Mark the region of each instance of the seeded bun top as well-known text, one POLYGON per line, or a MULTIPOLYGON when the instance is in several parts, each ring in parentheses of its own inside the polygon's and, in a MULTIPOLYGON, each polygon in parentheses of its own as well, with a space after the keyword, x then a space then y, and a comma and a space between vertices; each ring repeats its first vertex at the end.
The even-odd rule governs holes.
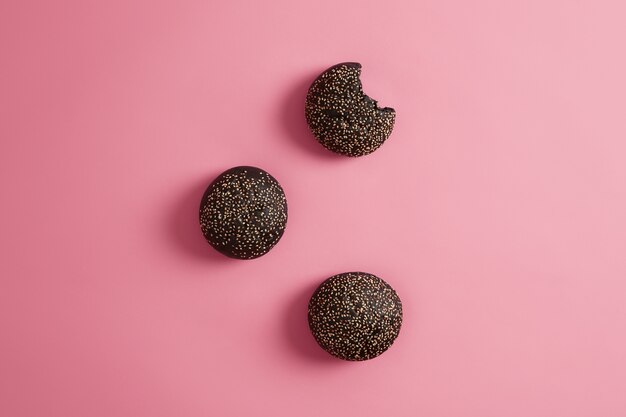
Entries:
POLYGON ((207 189, 201 201, 200 214, 200 223, 202 232, 207 241, 217 250, 227 256, 238 259, 254 259, 267 253, 279 241, 285 230, 287 219, 287 204, 284 192, 278 181, 265 171, 255 167, 241 166, 232 168, 219 175, 207 189))
POLYGON ((330 277, 319 286, 310 299, 308 317, 310 329, 318 344, 329 353, 344 360, 359 361, 371 359, 380 355, 392 345, 399 333, 402 322, 402 304, 396 292, 382 279, 372 274, 361 272, 349 272, 330 277))
POLYGON ((387 139, 391 133, 395 120, 395 110, 387 107, 381 108, 377 106, 377 102, 364 94, 360 80, 361 68, 360 63, 341 63, 331 67, 325 71, 314 81, 309 89, 306 99, 305 114, 309 127, 316 138, 323 146, 332 151, 344 155, 354 157, 367 155, 379 148, 387 139))

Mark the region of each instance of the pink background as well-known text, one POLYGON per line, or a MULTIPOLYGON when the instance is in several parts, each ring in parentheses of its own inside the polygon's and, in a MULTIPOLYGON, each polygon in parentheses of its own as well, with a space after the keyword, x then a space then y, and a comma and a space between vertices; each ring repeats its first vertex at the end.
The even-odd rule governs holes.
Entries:
POLYGON ((8 417, 241 416, 617 417, 626 415, 626 49, 626 7, 622 1, 325 1, 222 2, 182 1, 57 1, 3 0, 0 6, 1 78, 0 184, 2 193, 0 224, 0 415, 8 417), (306 304, 313 289, 328 275, 361 269, 386 278, 404 300, 405 320, 399 339, 385 355, 363 364, 334 360, 317 347, 306 326, 306 304), (198 230, 197 209, 203 189, 221 171, 244 163, 267 169, 285 186, 291 216, 283 240, 266 256, 254 261, 231 261, 209 249, 198 230), (364 91, 399 113, 391 139, 369 158, 349 159, 332 155, 314 141, 303 120, 303 99, 310 81, 328 65, 351 60, 363 63, 364 91))

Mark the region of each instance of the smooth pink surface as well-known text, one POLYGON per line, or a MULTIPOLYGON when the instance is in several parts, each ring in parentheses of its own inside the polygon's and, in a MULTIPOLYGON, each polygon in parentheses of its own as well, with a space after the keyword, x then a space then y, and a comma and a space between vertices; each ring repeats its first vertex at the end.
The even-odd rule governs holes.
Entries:
POLYGON ((313 1, 309 2, 75 1, 59 2, 12 0, 1 2, 0 184, 2 193, 0 224, 0 415, 8 417, 239 416, 620 417, 626 415, 626 53, 626 7, 622 1, 313 1), (396 344, 381 357, 363 364, 334 360, 317 347, 306 326, 306 304, 313 289, 327 276, 349 270, 367 270, 386 279, 404 300, 405 322, 396 344), (205 244, 198 228, 197 209, 204 187, 220 172, 239 163, 263 167, 283 183, 291 215, 286 233, 274 251, 255 261, 233 261, 220 256, 205 244), (342 61, 362 62, 365 92, 398 111, 397 125, 389 141, 368 158, 350 159, 332 155, 314 141, 303 120, 303 100, 308 85, 323 68, 342 61))

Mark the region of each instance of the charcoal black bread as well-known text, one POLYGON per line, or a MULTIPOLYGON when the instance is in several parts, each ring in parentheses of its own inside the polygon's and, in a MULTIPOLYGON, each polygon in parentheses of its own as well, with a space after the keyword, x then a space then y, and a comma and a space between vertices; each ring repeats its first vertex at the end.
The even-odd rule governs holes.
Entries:
POLYGON ((306 98, 305 113, 307 122, 314 136, 326 148, 337 153, 348 156, 355 157, 367 155, 379 148, 387 139, 391 133, 394 125, 396 114, 394 109, 386 107, 382 108, 378 107, 377 102, 364 94, 360 80, 361 64, 357 63, 348 62, 335 65, 323 72, 311 85, 306 98))
POLYGON ((275 246, 284 233, 287 221, 287 204, 285 194, 277 180, 264 170, 249 166, 240 166, 229 169, 218 176, 209 186, 202 197, 200 209, 200 227, 205 238, 216 250, 229 257, 239 259, 252 259, 262 256, 275 246))
POLYGON ((398 336, 402 322, 402 304, 396 292, 382 279, 372 274, 361 272, 349 272, 333 276, 324 281, 316 290, 309 301, 308 315, 309 327, 318 344, 330 354, 344 360, 361 361, 375 358, 387 350, 398 336))

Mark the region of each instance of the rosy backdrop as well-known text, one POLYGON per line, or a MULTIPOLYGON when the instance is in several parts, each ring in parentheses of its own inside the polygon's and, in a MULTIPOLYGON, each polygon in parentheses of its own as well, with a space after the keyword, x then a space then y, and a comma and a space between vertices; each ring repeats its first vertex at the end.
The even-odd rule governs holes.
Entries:
POLYGON ((0 415, 8 417, 237 416, 620 417, 626 415, 626 121, 626 53, 624 48, 626 7, 622 1, 310 1, 235 2, 167 1, 7 1, 0 3, 1 78, 0 115, 2 214, 0 218, 0 415), (315 285, 331 274, 354 269, 374 272, 393 284, 405 303, 405 323, 397 343, 384 355, 366 363, 344 363, 325 355, 308 335, 305 304, 315 285), (205 185, 220 171, 240 163, 264 167, 281 181, 289 198, 290 218, 285 236, 272 253, 256 261, 229 261, 205 245, 197 226, 197 206, 205 185), (357 160, 333 156, 313 141, 302 117, 304 93, 313 77, 330 64, 350 60, 362 62, 365 91, 399 113, 393 137, 376 154, 357 160))

